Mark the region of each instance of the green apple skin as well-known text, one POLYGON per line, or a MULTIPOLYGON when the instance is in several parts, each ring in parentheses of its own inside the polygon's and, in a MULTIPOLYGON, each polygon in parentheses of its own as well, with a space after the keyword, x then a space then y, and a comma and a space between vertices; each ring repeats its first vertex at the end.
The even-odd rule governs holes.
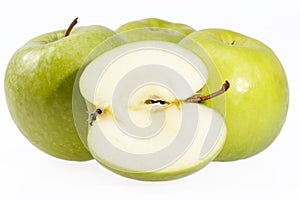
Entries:
POLYGON ((209 72, 214 72, 209 75, 207 86, 207 90, 213 91, 220 87, 220 81, 214 81, 215 77, 220 76, 223 82, 227 79, 230 83, 230 88, 225 94, 225 103, 220 102, 218 97, 206 103, 216 109, 224 115, 227 128, 227 136, 225 144, 222 150, 215 160, 218 161, 231 161, 248 158, 264 150, 275 140, 282 128, 285 121, 288 109, 289 99, 289 94, 287 78, 284 70, 279 60, 271 49, 260 41, 232 31, 220 29, 207 29, 192 33, 186 38, 182 40, 179 44, 193 51, 201 57, 205 54, 209 55, 214 65, 206 65, 209 67, 216 66, 219 75, 215 74, 215 69, 208 69, 209 72), (197 52, 195 45, 201 46, 206 52, 197 52))
POLYGON ((177 43, 187 35, 195 31, 193 28, 187 25, 178 23, 174 23, 167 21, 155 18, 147 18, 141 20, 129 22, 119 27, 116 31, 119 34, 128 42, 144 41, 149 40, 169 41, 170 42, 177 43))
POLYGON ((187 168, 184 165, 181 170, 172 171, 168 171, 163 169, 160 171, 150 172, 152 171, 146 172, 129 172, 128 173, 126 169, 119 170, 119 167, 115 167, 114 164, 102 160, 104 159, 97 157, 97 155, 93 153, 93 151, 91 148, 91 153, 96 156, 95 157, 96 161, 97 161, 103 166, 109 170, 115 173, 125 177, 128 178, 143 181, 169 181, 179 179, 195 173, 207 166, 210 162, 214 160, 220 152, 222 149, 223 144, 224 146, 226 134, 223 140, 218 145, 216 149, 208 156, 200 162, 187 168))
POLYGON ((198 164, 185 169, 176 171, 176 172, 172 171, 170 172, 166 171, 158 172, 146 172, 142 173, 142 172, 130 173, 124 172, 127 170, 121 171, 116 169, 111 163, 107 163, 101 162, 100 164, 109 170, 115 173, 128 178, 143 181, 169 181, 179 179, 193 174, 204 168, 206 166, 220 153, 221 149, 220 147, 220 150, 216 151, 200 163, 198 163, 198 164))
MULTIPOLYGON (((55 157, 67 160, 84 161, 92 159, 92 157, 81 141, 78 135, 74 124, 72 112, 72 96, 73 84, 78 70, 81 66, 87 56, 97 45, 115 34, 115 32, 107 28, 100 26, 87 26, 73 29, 70 36, 64 37, 66 30, 53 32, 39 36, 29 41, 14 54, 9 62, 5 77, 5 91, 8 108, 14 121, 19 129, 28 140, 39 149, 55 157)), ((115 44, 107 47, 107 50, 118 45, 118 41, 115 44)))

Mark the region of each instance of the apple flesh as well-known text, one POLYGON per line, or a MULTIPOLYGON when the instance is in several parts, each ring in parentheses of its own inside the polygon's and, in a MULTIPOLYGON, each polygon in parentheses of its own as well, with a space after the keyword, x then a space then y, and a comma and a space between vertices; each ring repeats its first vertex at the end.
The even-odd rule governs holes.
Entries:
MULTIPOLYGON (((271 49, 259 41, 241 34, 227 30, 219 29, 207 29, 192 33, 181 41, 180 45, 192 51, 197 55, 208 54, 218 71, 208 65, 209 77, 205 88, 207 93, 217 87, 214 78, 217 73, 223 80, 226 79, 231 83, 231 88, 225 95, 225 107, 214 99, 205 103, 219 111, 224 116, 228 132, 225 145, 216 159, 218 161, 232 161, 247 158, 256 154, 267 148, 275 139, 278 135, 285 121, 288 108, 289 95, 287 79, 283 68, 279 60, 271 49)), ((205 89, 201 92, 205 93, 205 89)))
MULTIPOLYGON (((30 142, 41 150, 49 154, 58 158, 69 160, 83 161, 91 159, 92 157, 79 138, 74 124, 72 112, 72 93, 74 81, 78 70, 82 65, 86 59, 87 55, 100 43, 115 35, 115 32, 107 28, 100 26, 88 26, 73 29, 70 34, 66 37, 66 30, 57 31, 39 36, 29 41, 14 54, 9 62, 5 77, 5 90, 6 98, 9 110, 14 121, 22 133, 30 142)), ((102 51, 108 50, 123 43, 123 40, 117 39, 102 51)))
POLYGON ((122 37, 128 42, 131 42, 151 40, 165 41, 177 43, 187 35, 195 31, 193 28, 187 25, 178 23, 174 23, 167 21, 155 18, 147 18, 141 20, 133 21, 125 24, 119 27, 116 31, 122 37))
POLYGON ((173 43, 152 41, 150 42, 140 42, 125 44, 101 55, 87 65, 79 77, 79 91, 84 99, 91 105, 87 107, 90 115, 85 114, 89 123, 86 123, 88 134, 84 133, 88 147, 94 158, 107 168, 121 175, 139 180, 156 181, 176 179, 197 171, 205 166, 214 159, 222 148, 226 135, 225 123, 221 115, 213 109, 207 106, 190 102, 191 98, 186 98, 192 95, 206 83, 207 73, 205 63, 191 52, 173 43))

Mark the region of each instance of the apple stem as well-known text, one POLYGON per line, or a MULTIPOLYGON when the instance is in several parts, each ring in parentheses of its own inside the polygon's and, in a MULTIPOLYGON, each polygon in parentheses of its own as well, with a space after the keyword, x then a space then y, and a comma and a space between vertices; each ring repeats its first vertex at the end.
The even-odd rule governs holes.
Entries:
POLYGON ((198 103, 211 99, 224 93, 229 89, 230 85, 228 81, 226 80, 224 84, 223 84, 221 89, 211 94, 204 96, 199 96, 201 97, 194 95, 184 100, 185 102, 192 103, 198 103))
POLYGON ((65 38, 66 37, 70 35, 70 33, 74 27, 78 22, 78 18, 79 17, 75 18, 69 26, 65 34, 65 38))

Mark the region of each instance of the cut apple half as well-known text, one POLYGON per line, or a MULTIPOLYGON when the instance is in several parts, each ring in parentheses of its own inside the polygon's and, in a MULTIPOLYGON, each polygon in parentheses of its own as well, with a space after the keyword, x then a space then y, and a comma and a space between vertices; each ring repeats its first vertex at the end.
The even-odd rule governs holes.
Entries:
POLYGON ((79 81, 80 92, 87 104, 88 113, 86 118, 88 123, 87 145, 94 158, 107 168, 126 177, 143 180, 168 180, 178 178, 192 173, 202 168, 217 156, 225 140, 226 129, 223 117, 213 109, 198 103, 194 94, 205 85, 208 75, 205 63, 196 55, 174 43, 156 41, 131 43, 115 48, 101 55, 88 64, 81 74, 79 81))

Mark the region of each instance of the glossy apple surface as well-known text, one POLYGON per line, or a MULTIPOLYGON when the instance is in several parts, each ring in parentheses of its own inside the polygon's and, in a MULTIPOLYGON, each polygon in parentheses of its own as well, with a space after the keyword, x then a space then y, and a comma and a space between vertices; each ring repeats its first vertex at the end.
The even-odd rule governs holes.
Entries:
MULTIPOLYGON (((247 158, 256 154, 267 148, 275 139, 281 130, 286 118, 288 108, 289 94, 287 78, 283 68, 279 60, 272 50, 260 41, 232 31, 220 29, 207 29, 192 33, 181 41, 180 45, 191 50, 200 55, 202 52, 197 52, 197 46, 200 46, 208 54, 215 65, 221 78, 230 82, 231 87, 225 95, 225 111, 218 101, 214 103, 214 98, 210 105, 221 112, 225 117, 226 124, 228 132, 224 147, 216 159, 219 161, 232 161, 247 158)), ((208 80, 208 88, 215 88, 214 73, 210 73, 208 80)))
MULTIPOLYGON (((9 110, 14 121, 22 133, 30 142, 41 150, 51 155, 62 159, 82 161, 92 159, 91 155, 83 145, 76 131, 73 119, 72 110, 72 93, 73 85, 78 69, 80 68, 87 56, 97 45, 116 33, 102 26, 88 26, 73 29, 69 36, 65 37, 66 30, 57 31, 39 36, 29 41, 14 54, 9 62, 5 77, 5 90, 6 98, 9 110)), ((106 47, 109 49, 120 44, 117 42, 106 47)))
POLYGON ((187 35, 195 31, 193 28, 187 25, 179 23, 175 23, 160 19, 154 18, 147 18, 145 19, 129 22, 119 27, 116 31, 122 37, 128 42, 145 41, 155 40, 172 42, 176 43, 178 42, 187 35))

